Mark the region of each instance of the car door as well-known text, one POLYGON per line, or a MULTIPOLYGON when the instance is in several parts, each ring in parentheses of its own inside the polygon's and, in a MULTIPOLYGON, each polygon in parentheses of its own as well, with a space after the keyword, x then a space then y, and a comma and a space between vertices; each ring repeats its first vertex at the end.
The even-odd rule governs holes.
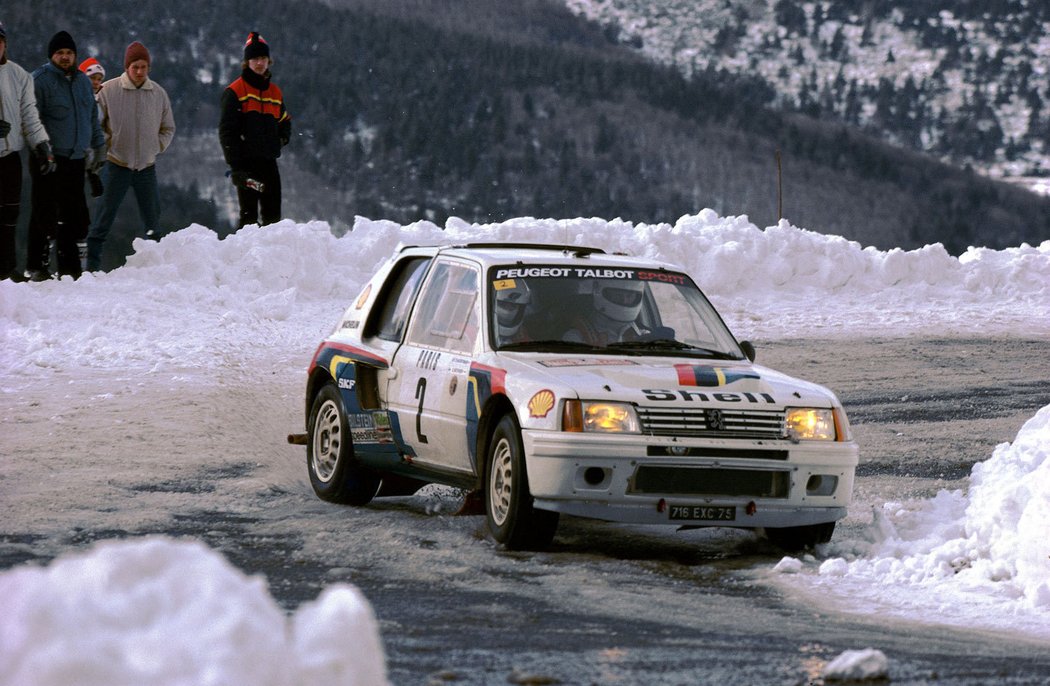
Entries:
POLYGON ((418 298, 410 321, 407 335, 394 360, 395 373, 387 375, 387 396, 391 411, 396 413, 404 440, 415 451, 412 460, 419 465, 445 471, 473 473, 474 467, 468 439, 466 411, 470 387, 468 381, 471 361, 479 341, 478 331, 480 319, 479 286, 479 268, 469 263, 446 258, 434 264, 418 298))

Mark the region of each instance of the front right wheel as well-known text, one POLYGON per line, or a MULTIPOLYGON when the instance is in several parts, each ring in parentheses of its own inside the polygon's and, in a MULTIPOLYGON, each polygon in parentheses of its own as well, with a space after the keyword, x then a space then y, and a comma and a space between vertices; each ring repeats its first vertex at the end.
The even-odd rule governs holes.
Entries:
POLYGON ((485 505, 487 525, 494 539, 511 550, 538 550, 547 547, 553 539, 559 520, 559 513, 534 508, 528 484, 524 454, 519 427, 513 415, 508 414, 499 421, 489 445, 486 473, 485 505))

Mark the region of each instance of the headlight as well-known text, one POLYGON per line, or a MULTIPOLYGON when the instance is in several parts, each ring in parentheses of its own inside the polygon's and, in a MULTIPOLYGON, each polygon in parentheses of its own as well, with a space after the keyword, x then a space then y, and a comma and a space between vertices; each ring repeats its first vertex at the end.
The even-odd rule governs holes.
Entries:
POLYGON ((790 408, 786 409, 785 426, 787 436, 794 440, 836 440, 836 430, 833 410, 829 409, 803 408, 790 408))
POLYGON ((630 404, 589 401, 570 400, 565 403, 563 411, 563 431, 586 432, 634 433, 639 433, 639 423, 634 408, 630 404))

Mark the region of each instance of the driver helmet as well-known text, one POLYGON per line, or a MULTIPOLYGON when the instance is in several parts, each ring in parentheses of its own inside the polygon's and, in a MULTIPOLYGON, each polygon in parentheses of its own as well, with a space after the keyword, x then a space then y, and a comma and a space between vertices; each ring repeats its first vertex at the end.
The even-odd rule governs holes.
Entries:
POLYGON ((531 293, 526 283, 521 280, 516 280, 513 286, 496 290, 495 303, 496 318, 499 328, 499 332, 502 337, 510 337, 516 335, 519 331, 525 318, 526 309, 531 301, 531 293))
POLYGON ((641 309, 643 297, 644 284, 637 281, 601 280, 594 283, 593 296, 593 305, 598 312, 612 320, 625 323, 634 322, 637 318, 641 309))

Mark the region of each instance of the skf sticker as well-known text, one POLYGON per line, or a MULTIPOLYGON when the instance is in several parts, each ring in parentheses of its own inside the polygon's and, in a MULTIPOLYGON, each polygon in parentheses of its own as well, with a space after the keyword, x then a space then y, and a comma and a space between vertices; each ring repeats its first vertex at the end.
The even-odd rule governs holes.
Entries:
POLYGON ((531 417, 538 418, 545 418, 553 408, 555 404, 555 397, 552 391, 544 389, 538 392, 532 397, 528 403, 528 407, 531 417))
POLYGON ((363 307, 369 296, 372 286, 371 284, 368 284, 357 300, 355 304, 355 309, 359 310, 363 307))

